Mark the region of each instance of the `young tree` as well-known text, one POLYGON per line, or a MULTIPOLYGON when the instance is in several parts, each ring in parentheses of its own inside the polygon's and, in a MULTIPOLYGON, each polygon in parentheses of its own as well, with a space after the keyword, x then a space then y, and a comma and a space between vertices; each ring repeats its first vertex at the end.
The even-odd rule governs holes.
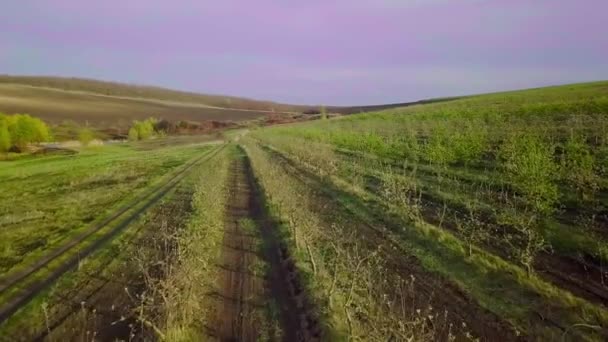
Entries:
POLYGON ((518 232, 517 237, 514 241, 512 251, 516 259, 526 268, 527 272, 531 274, 536 256, 542 251, 550 247, 544 238, 542 227, 542 219, 552 213, 559 196, 558 188, 556 183, 559 169, 554 159, 555 146, 544 141, 540 136, 529 134, 515 134, 509 137, 506 143, 502 146, 499 154, 504 162, 504 171, 506 177, 528 206, 523 211, 514 204, 510 205, 511 209, 505 212, 499 220, 513 227, 518 232))
POLYGON ((542 140, 539 136, 531 134, 515 134, 509 138, 507 142, 501 147, 500 154, 504 162, 504 171, 506 177, 534 212, 545 215, 550 214, 553 210, 559 196, 558 189, 556 182, 558 175, 558 165, 554 160, 554 156, 555 146, 542 140))
POLYGON ((455 217, 457 231, 461 234, 463 241, 467 244, 469 257, 472 256, 473 246, 477 245, 481 245, 486 242, 487 242, 491 234, 488 227, 480 218, 479 213, 476 212, 471 203, 466 203, 468 214, 463 220, 458 217, 455 217))
POLYGON ((431 131, 423 150, 425 158, 436 167, 437 176, 441 176, 441 171, 447 168, 448 165, 456 160, 456 155, 455 151, 452 147, 453 143, 452 138, 453 133, 448 129, 447 125, 440 124, 431 131))
POLYGON ((470 165, 480 159, 487 147, 487 133, 484 126, 472 120, 464 125, 453 137, 451 145, 454 150, 457 159, 466 166, 470 165))
POLYGON ((8 118, 8 129, 12 145, 16 146, 20 151, 24 151, 29 143, 36 143, 44 141, 48 141, 50 137, 49 130, 46 124, 42 121, 40 119, 34 118, 26 114, 17 114, 6 117, 8 118))
POLYGON ((32 141, 33 143, 37 143, 47 141, 50 139, 50 131, 47 125, 41 120, 37 118, 30 117, 28 116, 28 120, 30 120, 33 128, 33 132, 32 141))
POLYGON ((578 193, 581 198, 585 201, 592 199, 595 193, 599 188, 599 177, 595 171, 596 170, 594 156, 592 155, 590 146, 586 142, 585 136, 572 134, 564 145, 564 152, 562 156, 562 176, 578 193))
POLYGON ((94 139, 94 133, 91 129, 87 128, 82 128, 79 132, 78 136, 78 140, 80 141, 83 146, 88 146, 90 142, 94 139))
POLYGON ((321 118, 322 120, 326 120, 327 119, 327 115, 326 108, 325 106, 321 106, 320 112, 321 118))
POLYGON ((129 131, 129 140, 142 140, 150 138, 155 132, 155 125, 157 124, 157 120, 153 118, 150 118, 143 121, 139 121, 137 120, 133 121, 133 124, 129 131))
POLYGON ((7 120, 3 118, 0 113, 0 152, 7 152, 9 149, 11 145, 11 141, 8 129, 7 120))
POLYGON ((129 140, 131 141, 135 141, 139 140, 139 137, 137 129, 135 127, 131 127, 129 130, 128 135, 129 140))
POLYGON ((511 225, 518 233, 515 235, 509 235, 504 240, 510 247, 511 254, 526 270, 528 275, 532 274, 535 260, 539 253, 551 250, 551 245, 546 241, 540 228, 539 227, 541 218, 538 213, 531 211, 519 211, 515 208, 511 207, 508 212, 502 213, 498 223, 511 225))

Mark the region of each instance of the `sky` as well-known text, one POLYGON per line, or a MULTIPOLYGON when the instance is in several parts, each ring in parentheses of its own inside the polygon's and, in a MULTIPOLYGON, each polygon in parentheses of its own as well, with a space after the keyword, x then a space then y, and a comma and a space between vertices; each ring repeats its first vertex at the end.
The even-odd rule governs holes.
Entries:
POLYGON ((608 79, 608 32, 606 28, 607 0, 211 0, 2 0, 0 7, 0 74, 82 77, 159 86, 205 93, 233 95, 298 104, 354 105, 402 102, 437 97, 461 95, 595 80, 608 79))

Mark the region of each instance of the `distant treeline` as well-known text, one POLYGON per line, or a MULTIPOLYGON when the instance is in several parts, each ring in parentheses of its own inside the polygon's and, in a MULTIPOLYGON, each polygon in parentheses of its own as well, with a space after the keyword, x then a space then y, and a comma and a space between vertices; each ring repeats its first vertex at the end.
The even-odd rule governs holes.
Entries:
POLYGON ((210 121, 195 122, 193 121, 182 121, 172 122, 165 119, 159 120, 155 118, 149 118, 142 121, 134 120, 127 134, 130 141, 147 139, 153 136, 159 136, 179 134, 204 134, 219 129, 233 127, 238 125, 232 122, 210 121))

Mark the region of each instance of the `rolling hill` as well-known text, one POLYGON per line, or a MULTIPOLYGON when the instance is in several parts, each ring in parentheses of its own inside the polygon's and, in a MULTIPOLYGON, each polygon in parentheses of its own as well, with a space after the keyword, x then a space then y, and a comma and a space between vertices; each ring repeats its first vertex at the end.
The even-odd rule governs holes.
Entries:
POLYGON ((66 120, 85 122, 101 127, 120 127, 128 125, 132 120, 146 118, 152 116, 174 121, 181 120, 200 121, 204 120, 237 121, 254 119, 265 115, 270 112, 282 113, 301 112, 310 107, 295 106, 228 96, 198 94, 189 92, 184 92, 150 86, 133 85, 85 79, 53 77, 14 76, 0 76, 0 112, 11 113, 29 113, 52 123, 56 123, 66 120))
MULTIPOLYGON (((29 113, 51 123, 59 123, 65 120, 71 120, 81 123, 86 123, 102 128, 114 127, 119 128, 127 127, 132 120, 141 120, 152 116, 173 121, 183 120, 192 121, 212 120, 219 121, 241 121, 259 118, 272 112, 282 114, 318 112, 319 105, 294 105, 229 96, 201 94, 174 90, 153 86, 135 85, 87 79, 56 77, 18 76, 0 75, 0 112, 11 113, 29 113)), ((432 102, 451 100, 451 98, 402 103, 364 106, 328 106, 327 110, 332 113, 349 114, 365 112, 432 102)))

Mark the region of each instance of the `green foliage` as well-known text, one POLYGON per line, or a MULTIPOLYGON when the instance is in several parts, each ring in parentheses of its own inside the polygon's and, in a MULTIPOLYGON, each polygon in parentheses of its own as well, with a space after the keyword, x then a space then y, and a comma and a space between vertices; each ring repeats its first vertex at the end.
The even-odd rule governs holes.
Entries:
POLYGON ((487 135, 486 128, 481 125, 476 125, 475 122, 469 122, 455 134, 452 140, 452 145, 455 151, 456 159, 467 165, 480 159, 487 147, 487 135))
POLYGON ((320 110, 321 120, 326 120, 327 118, 327 112, 325 106, 322 106, 320 110))
POLYGON ((401 154, 405 156, 409 160, 413 162, 417 162, 420 157, 421 149, 418 140, 416 131, 412 130, 413 129, 409 129, 405 131, 399 144, 395 149, 400 150, 401 154))
POLYGON ((26 114, 13 114, 5 117, 4 121, 6 122, 8 130, 8 135, 10 136, 11 144, 17 147, 20 151, 24 151, 28 144, 48 141, 50 137, 48 126, 41 120, 30 116, 26 114))
POLYGON ((143 140, 147 139, 151 137, 155 134, 155 127, 157 123, 157 120, 153 118, 150 118, 143 121, 139 121, 137 120, 133 121, 133 124, 129 131, 128 135, 130 140, 134 141, 139 140, 143 140))
POLYGON ((586 143, 586 139, 580 134, 571 134, 569 138, 564 145, 564 151, 562 155, 562 176, 577 192, 583 200, 590 200, 599 188, 599 178, 595 171, 595 159, 591 152, 590 146, 586 143))
POLYGON ((423 148, 425 158, 431 163, 438 166, 440 168, 444 168, 449 164, 455 161, 457 157, 456 152, 453 146, 452 138, 450 133, 445 125, 438 125, 431 133, 430 137, 427 137, 427 141, 423 148))
POLYGON ((135 141, 139 140, 139 137, 137 129, 135 127, 131 127, 128 132, 128 139, 131 141, 135 141))
POLYGON ((551 213, 559 196, 558 189, 556 182, 558 175, 559 168, 554 159, 555 146, 542 140, 538 135, 523 133, 525 134, 514 134, 502 145, 500 154, 504 162, 503 166, 506 178, 512 183, 515 188, 524 198, 527 203, 538 213, 547 214, 551 213))
POLYGON ((84 146, 88 146, 88 145, 94 138, 94 133, 91 129, 87 128, 84 128, 79 131, 78 138, 78 139, 82 144, 84 146))
POLYGON ((114 209, 121 206, 130 196, 155 184, 160 178, 202 152, 206 147, 187 145, 155 148, 142 151, 123 146, 109 146, 86 150, 76 155, 60 155, 12 161, 0 161, 0 222, 2 226, 0 230, 0 274, 7 274, 15 267, 26 266, 64 241, 89 225, 91 220, 106 215, 114 209))
POLYGON ((7 121, 4 115, 0 113, 0 152, 7 152, 10 147, 11 139, 9 134, 7 121))
MULTIPOLYGON (((476 96, 446 102, 421 105, 345 117, 335 120, 319 120, 287 126, 265 128, 251 134, 264 148, 268 164, 281 164, 282 157, 308 171, 321 175, 320 170, 331 164, 333 170, 319 187, 324 193, 331 183, 340 189, 331 196, 349 207, 347 211, 355 216, 370 209, 370 220, 381 218, 382 226, 389 227, 392 219, 399 222, 394 228, 396 241, 401 242, 421 260, 425 268, 439 272, 460 285, 476 301, 509 321, 518 323, 524 334, 550 340, 563 335, 561 331, 543 325, 542 332, 528 323, 537 310, 549 304, 562 312, 551 316, 565 326, 581 321, 598 323, 608 320, 608 313, 596 302, 588 298, 579 300, 562 281, 547 281, 535 272, 556 266, 551 260, 581 260, 581 269, 591 260, 599 260, 600 271, 607 261, 606 239, 601 230, 608 198, 608 111, 607 82, 594 83, 476 96), (318 145, 336 153, 319 159, 318 145), (588 313, 592 311, 598 315, 593 318, 588 313)), ((603 286, 604 278, 588 277, 581 289, 603 286)), ((284 202, 292 201, 293 193, 306 193, 301 190, 289 190, 277 183, 276 192, 286 192, 284 202)), ((290 169, 276 171, 267 183, 276 182, 285 174, 297 173, 290 169)), ((569 331, 582 339, 587 332, 569 331)), ((556 272, 569 271, 560 264, 556 272)), ((273 171, 266 167, 261 176, 273 171)), ((349 233, 357 225, 350 224, 349 233)))

